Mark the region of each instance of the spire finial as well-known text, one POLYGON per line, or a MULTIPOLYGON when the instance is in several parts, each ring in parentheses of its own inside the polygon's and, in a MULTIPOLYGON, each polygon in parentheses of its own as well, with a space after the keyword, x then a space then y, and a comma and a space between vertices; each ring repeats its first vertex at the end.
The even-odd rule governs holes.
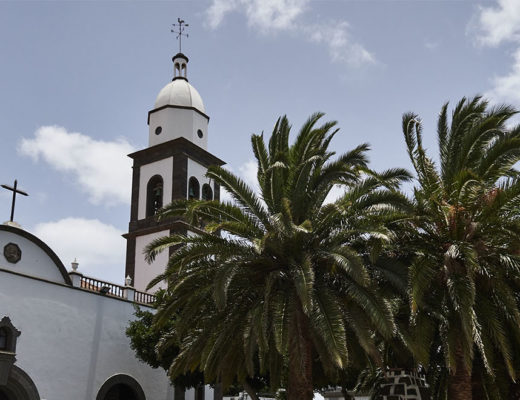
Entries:
POLYGON ((189 37, 188 33, 184 33, 185 27, 189 27, 189 24, 186 24, 184 20, 178 18, 178 22, 177 24, 173 24, 171 25, 175 28, 170 30, 172 33, 176 33, 176 37, 179 41, 179 53, 182 53, 181 43, 182 39, 182 36, 189 37))

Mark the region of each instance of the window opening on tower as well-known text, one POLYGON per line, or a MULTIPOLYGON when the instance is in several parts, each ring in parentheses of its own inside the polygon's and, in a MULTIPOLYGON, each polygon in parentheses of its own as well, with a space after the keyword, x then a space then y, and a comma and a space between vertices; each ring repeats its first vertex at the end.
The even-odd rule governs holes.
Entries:
POLYGON ((200 197, 200 186, 198 180, 194 177, 190 177, 189 181, 188 190, 188 199, 197 199, 197 201, 200 197))
POLYGON ((202 190, 202 200, 212 200, 213 198, 213 193, 210 185, 206 183, 206 184, 203 185, 202 190))
POLYGON ((147 187, 147 208, 146 217, 154 216, 163 205, 163 180, 161 176, 155 174, 149 181, 147 187))

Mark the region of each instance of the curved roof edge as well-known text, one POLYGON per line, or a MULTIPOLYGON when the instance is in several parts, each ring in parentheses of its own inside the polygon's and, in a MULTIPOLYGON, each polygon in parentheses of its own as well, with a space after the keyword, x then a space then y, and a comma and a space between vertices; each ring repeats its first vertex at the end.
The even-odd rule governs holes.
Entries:
POLYGON ((42 249, 51 259, 55 264, 62 276, 64 280, 67 285, 72 286, 72 282, 70 277, 63 263, 52 249, 44 242, 40 239, 34 235, 22 229, 7 225, 0 225, 0 231, 5 231, 19 235, 32 242, 42 249))

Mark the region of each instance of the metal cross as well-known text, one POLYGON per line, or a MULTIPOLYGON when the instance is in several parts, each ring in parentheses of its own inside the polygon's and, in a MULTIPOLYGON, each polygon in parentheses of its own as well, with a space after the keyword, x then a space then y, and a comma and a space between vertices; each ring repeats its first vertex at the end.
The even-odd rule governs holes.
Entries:
POLYGON ((184 33, 185 27, 187 27, 190 25, 185 23, 185 21, 178 18, 178 22, 177 24, 173 24, 171 25, 175 28, 170 31, 177 34, 176 38, 179 40, 179 53, 181 53, 181 44, 182 36, 189 37, 189 35, 184 33))
POLYGON ((11 211, 10 222, 13 222, 15 206, 16 196, 17 192, 18 193, 25 196, 29 195, 25 192, 21 190, 17 189, 17 180, 14 181, 14 186, 12 187, 3 184, 1 185, 0 186, 5 189, 9 190, 13 192, 12 203, 11 211))

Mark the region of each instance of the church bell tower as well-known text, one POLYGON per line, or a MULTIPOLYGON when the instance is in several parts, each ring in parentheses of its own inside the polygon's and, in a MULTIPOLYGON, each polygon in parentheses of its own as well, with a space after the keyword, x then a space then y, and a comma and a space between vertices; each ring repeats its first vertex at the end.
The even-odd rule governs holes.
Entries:
MULTIPOLYGON (((207 151, 209 117, 206 113, 202 99, 198 92, 188 81, 188 58, 180 52, 173 57, 173 80, 159 92, 153 108, 148 114, 149 136, 148 147, 129 155, 133 160, 131 207, 129 230, 124 236, 127 240, 126 267, 125 276, 131 276, 134 288, 143 292, 150 281, 164 271, 170 254, 166 251, 157 256, 151 265, 145 261, 143 250, 154 239, 174 233, 189 234, 197 234, 197 228, 189 225, 180 218, 157 222, 155 213, 163 206, 177 199, 220 200, 220 187, 205 176, 208 167, 212 165, 223 165, 224 162, 207 151)), ((153 292, 160 287, 164 288, 166 284, 160 284, 149 291, 153 292)))

